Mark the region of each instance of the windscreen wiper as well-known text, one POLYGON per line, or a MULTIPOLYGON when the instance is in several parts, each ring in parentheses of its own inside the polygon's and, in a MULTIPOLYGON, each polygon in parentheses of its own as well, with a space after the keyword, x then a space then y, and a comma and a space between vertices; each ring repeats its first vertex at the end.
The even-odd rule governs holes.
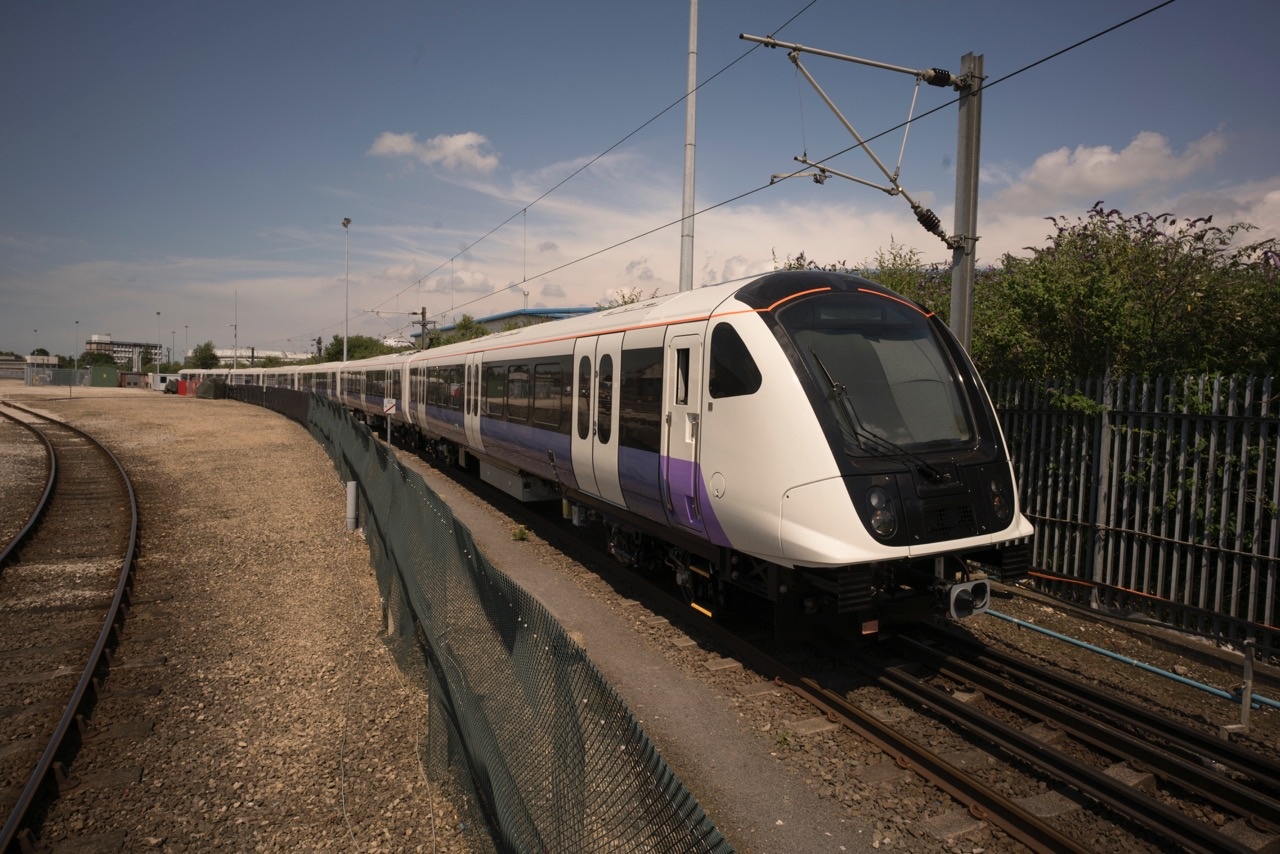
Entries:
POLYGON ((951 481, 951 474, 943 471, 900 445, 869 430, 862 426, 847 392, 845 385, 834 378, 811 345, 810 348, 811 355, 827 381, 836 400, 840 402, 842 412, 846 415, 860 450, 868 450, 866 443, 870 443, 873 451, 878 452, 881 456, 894 455, 903 457, 913 463, 919 472, 934 483, 945 483, 951 481))

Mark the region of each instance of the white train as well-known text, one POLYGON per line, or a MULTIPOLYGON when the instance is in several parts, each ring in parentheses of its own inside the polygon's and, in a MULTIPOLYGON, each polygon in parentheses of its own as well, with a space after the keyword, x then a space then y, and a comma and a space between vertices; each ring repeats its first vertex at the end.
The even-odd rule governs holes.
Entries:
MULTIPOLYGON (((375 425, 476 469, 484 479, 525 500, 559 499, 577 524, 604 523, 613 555, 626 564, 670 567, 695 607, 710 613, 742 588, 775 603, 780 631, 829 625, 844 633, 873 634, 883 618, 917 619, 923 604, 961 617, 987 608, 988 582, 971 574, 972 561, 990 561, 998 547, 1033 533, 1020 507, 1007 447, 990 400, 966 353, 937 316, 899 295, 860 277, 817 271, 775 272, 748 283, 700 289, 431 349, 360 361, 233 371, 229 382, 295 389, 339 400, 375 425)), ((184 372, 192 379, 225 371, 184 372)))

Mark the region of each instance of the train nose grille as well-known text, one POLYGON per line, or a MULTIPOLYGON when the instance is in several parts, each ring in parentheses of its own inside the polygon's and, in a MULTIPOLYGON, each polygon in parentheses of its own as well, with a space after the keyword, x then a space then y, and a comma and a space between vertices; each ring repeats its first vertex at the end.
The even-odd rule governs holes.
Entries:
POLYGON ((928 541, 973 536, 979 533, 976 517, 972 505, 968 503, 945 502, 927 502, 922 508, 922 520, 923 540, 928 541))

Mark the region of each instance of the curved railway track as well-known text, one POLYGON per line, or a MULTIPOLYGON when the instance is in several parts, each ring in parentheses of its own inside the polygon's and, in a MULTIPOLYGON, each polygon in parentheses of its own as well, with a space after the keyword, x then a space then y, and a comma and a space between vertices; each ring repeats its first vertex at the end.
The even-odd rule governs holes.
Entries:
POLYGON ((74 427, 9 403, 0 407, 0 414, 45 437, 49 460, 47 485, 34 512, 3 551, 0 566, 0 699, 0 814, 7 818, 0 835, 0 851, 24 850, 33 847, 32 835, 48 802, 68 780, 68 765, 75 755, 117 644, 129 601, 138 531, 138 509, 133 487, 117 459, 96 441, 74 427))

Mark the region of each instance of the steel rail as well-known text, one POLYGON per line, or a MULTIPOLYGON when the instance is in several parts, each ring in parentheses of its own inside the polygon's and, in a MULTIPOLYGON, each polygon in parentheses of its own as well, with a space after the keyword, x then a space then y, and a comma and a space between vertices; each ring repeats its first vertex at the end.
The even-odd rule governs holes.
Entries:
POLYGON ((30 848, 29 825, 38 797, 50 782, 57 786, 66 783, 65 770, 58 758, 72 731, 96 701, 100 681, 97 675, 100 669, 104 672, 109 669, 109 652, 118 644, 120 626, 125 618, 131 589, 136 552, 139 519, 137 497, 129 477, 114 454, 91 436, 73 426, 16 405, 20 410, 71 430, 102 451, 111 461, 118 472, 127 495, 131 516, 129 537, 119 579, 98 638, 64 712, 49 742, 0 833, 0 851, 15 852, 30 848))
POLYGON ((1075 759, 1023 731, 979 710, 898 667, 877 668, 867 663, 866 670, 880 685, 930 709, 1032 767, 1039 768, 1088 796, 1187 850, 1206 853, 1230 851, 1249 852, 1249 847, 1108 775, 1103 771, 1075 759))
POLYGON ((987 647, 952 633, 946 633, 947 643, 969 645, 975 652, 974 664, 1000 669, 1019 679, 1066 697, 1073 703, 1087 706, 1092 711, 1158 734, 1159 740, 1181 751, 1186 758, 1197 762, 1206 758, 1250 778, 1280 794, 1280 762, 1211 733, 1195 729, 1178 721, 1165 718, 1113 693, 1098 690, 1089 685, 1038 666, 1032 662, 998 649, 987 647))
POLYGON ((792 683, 782 676, 774 680, 827 714, 829 720, 838 721, 891 756, 900 767, 913 771, 966 806, 972 816, 992 823, 1010 836, 1034 850, 1062 852, 1085 852, 1090 851, 1059 832, 1008 798, 996 792, 918 743, 862 710, 834 692, 807 678, 792 683))
MULTIPOLYGON (((53 493, 57 477, 57 461, 55 452, 48 438, 35 427, 0 407, 0 415, 22 426, 38 438, 45 446, 49 469, 45 487, 41 496, 27 521, 0 553, 0 569, 4 568, 36 528, 53 493)), ((9 402, 4 402, 5 406, 10 406, 9 402)))
MULTIPOLYGON (((1112 725, 1055 700, 1048 699, 987 671, 975 663, 966 662, 903 637, 902 642, 911 644, 913 656, 932 662, 944 676, 972 685, 1003 704, 1045 721, 1104 752, 1122 759, 1128 759, 1135 767, 1150 770, 1161 778, 1201 797, 1227 812, 1249 820, 1259 828, 1269 829, 1280 826, 1280 802, 1205 765, 1203 761, 1176 755, 1120 728, 1120 724, 1112 725)), ((1213 754, 1205 754, 1206 758, 1213 759, 1213 754)))

